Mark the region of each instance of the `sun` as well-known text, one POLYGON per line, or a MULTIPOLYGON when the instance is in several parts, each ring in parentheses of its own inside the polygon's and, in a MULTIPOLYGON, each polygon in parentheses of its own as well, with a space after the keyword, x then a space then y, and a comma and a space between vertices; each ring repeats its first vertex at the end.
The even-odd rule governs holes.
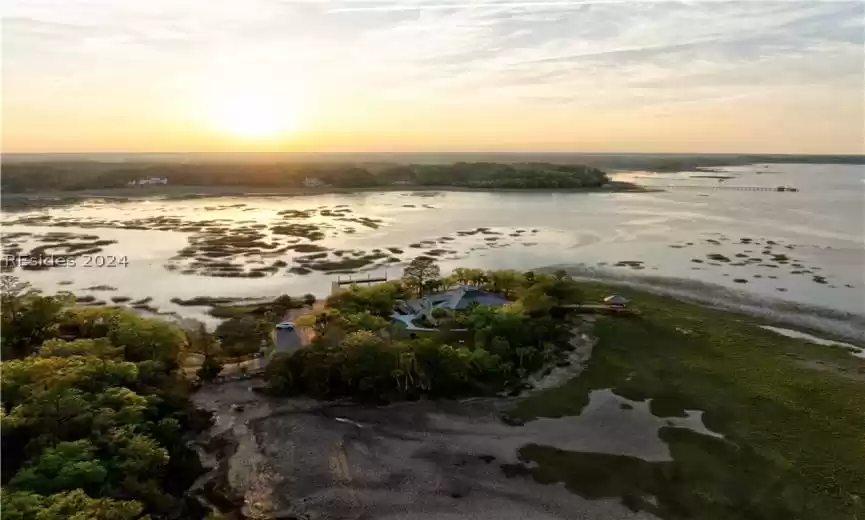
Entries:
POLYGON ((300 113, 298 100, 279 97, 264 91, 253 91, 245 90, 226 94, 215 100, 214 106, 211 110, 213 126, 218 130, 238 138, 249 140, 268 140, 285 136, 295 131, 299 125, 300 113))

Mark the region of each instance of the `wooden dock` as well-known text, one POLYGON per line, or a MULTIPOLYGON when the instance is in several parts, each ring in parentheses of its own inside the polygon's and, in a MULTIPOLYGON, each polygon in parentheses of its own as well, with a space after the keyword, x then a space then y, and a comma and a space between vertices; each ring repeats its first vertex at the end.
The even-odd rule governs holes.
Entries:
POLYGON ((768 187, 760 186, 728 186, 720 185, 716 186, 698 185, 653 185, 657 187, 667 189, 690 189, 713 190, 727 190, 750 191, 777 192, 799 192, 797 188, 789 186, 768 187))
POLYGON ((350 276, 346 278, 339 277, 334 281, 332 283, 331 294, 336 293, 343 285, 366 284, 385 282, 389 281, 386 274, 382 276, 377 276, 367 275, 364 279, 364 277, 355 278, 350 276))
POLYGON ((564 312, 573 311, 577 313, 590 314, 609 314, 632 315, 639 315, 640 311, 634 308, 617 306, 605 304, 565 304, 554 306, 554 309, 559 309, 564 312))

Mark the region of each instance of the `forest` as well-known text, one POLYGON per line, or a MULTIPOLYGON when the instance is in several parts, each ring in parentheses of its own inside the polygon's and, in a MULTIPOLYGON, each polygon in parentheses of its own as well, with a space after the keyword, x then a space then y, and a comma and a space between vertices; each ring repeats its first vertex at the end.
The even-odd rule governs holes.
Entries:
POLYGON ((423 186, 457 186, 483 188, 569 188, 596 187, 607 182, 604 171, 652 171, 659 172, 692 171, 696 169, 766 163, 865 164, 865 156, 859 155, 712 154, 546 153, 498 153, 466 152, 462 153, 417 153, 395 154, 358 153, 332 154, 298 154, 230 155, 185 154, 159 159, 149 159, 147 155, 112 158, 110 154, 91 159, 86 156, 4 155, 1 185, 5 193, 117 188, 144 177, 164 177, 173 185, 200 186, 246 186, 301 187, 306 176, 338 188, 359 188, 403 184, 423 186))
POLYGON ((475 188, 594 188, 606 184, 609 180, 601 170, 581 165, 563 165, 539 162, 515 164, 480 162, 472 163, 462 162, 446 165, 395 164, 265 163, 110 163, 73 162, 31 163, 5 163, 1 182, 4 193, 24 193, 50 190, 69 191, 88 189, 125 188, 130 181, 152 177, 167 178, 169 185, 194 186, 240 186, 303 187, 305 178, 312 178, 327 186, 339 188, 364 188, 399 184, 423 186, 457 186, 475 188))
POLYGON ((506 270, 492 271, 458 268, 449 277, 441 277, 439 269, 428 257, 418 257, 406 269, 403 279, 367 287, 353 286, 328 298, 325 309, 301 317, 299 324, 315 328, 313 343, 291 355, 276 355, 268 366, 266 376, 270 390, 279 395, 305 394, 321 398, 347 397, 378 402, 425 397, 446 398, 517 390, 528 375, 560 360, 571 347, 568 342, 571 335, 569 323, 554 312, 558 305, 580 303, 582 296, 577 284, 563 272, 551 274, 506 270), (441 308, 434 310, 437 332, 415 336, 389 318, 398 301, 411 299, 427 292, 447 289, 456 284, 469 284, 506 296, 511 303, 501 306, 473 305, 461 312, 441 308))
POLYGON ((137 518, 202 518, 206 512, 182 496, 201 471, 198 456, 186 446, 187 437, 209 426, 209 414, 194 410, 188 399, 195 387, 178 373, 177 360, 193 339, 171 323, 142 318, 128 311, 104 307, 75 307, 72 294, 43 295, 11 276, 2 277, 2 479, 2 518, 12 520, 76 519, 121 520, 137 518))

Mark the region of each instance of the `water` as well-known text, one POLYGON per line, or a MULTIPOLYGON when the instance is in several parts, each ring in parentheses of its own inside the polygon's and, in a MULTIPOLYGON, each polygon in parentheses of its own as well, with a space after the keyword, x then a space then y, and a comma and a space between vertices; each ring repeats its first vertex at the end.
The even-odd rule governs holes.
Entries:
POLYGON ((829 340, 798 331, 782 328, 770 326, 763 326, 763 328, 784 336, 799 339, 803 339, 807 341, 818 345, 843 347, 849 349, 853 356, 865 359, 865 349, 856 346, 848 343, 829 340))
MULTIPOLYGON (((4 221, 35 215, 120 221, 157 216, 174 216, 189 220, 222 219, 225 225, 273 224, 279 210, 348 205, 355 215, 383 219, 380 228, 338 223, 319 244, 334 249, 402 248, 401 263, 373 269, 369 274, 399 277, 406 260, 436 247, 453 250, 439 258, 444 273, 457 266, 527 270, 555 264, 576 264, 633 275, 679 277, 715 283, 763 297, 767 296, 865 315, 863 268, 865 264, 863 205, 865 171, 861 165, 784 165, 723 168, 724 173, 690 172, 667 175, 624 173, 617 177, 644 184, 700 184, 706 188, 646 193, 441 192, 388 192, 285 197, 228 197, 184 200, 140 200, 124 203, 93 201, 75 206, 4 215, 4 221), (800 192, 789 193, 712 190, 719 180, 698 178, 693 175, 732 175, 722 185, 796 186, 800 192), (760 262, 736 267, 737 253, 764 257, 760 262), (424 248, 410 248, 409 244, 445 237, 454 239, 424 248), (466 235, 456 233, 486 227, 502 235, 466 235), (763 251, 786 254, 792 259, 785 265, 773 261, 763 251), (638 268, 613 266, 622 260, 643 262, 638 268), (729 258, 731 262, 715 262, 706 256, 715 253, 729 258), (741 237, 754 240, 751 244, 739 244, 741 237), (825 284, 814 281, 814 276, 825 277, 825 284), (796 269, 812 272, 792 274, 796 269)), ((52 291, 63 289, 85 295, 87 287, 106 284, 118 288, 115 292, 91 293, 104 300, 111 296, 152 297, 154 307, 200 317, 203 309, 182 308, 168 302, 173 297, 215 296, 268 297, 283 294, 327 294, 336 275, 318 273, 295 275, 284 272, 258 279, 196 276, 167 271, 163 266, 186 245, 192 232, 4 225, 3 233, 63 231, 93 234, 119 241, 99 254, 128 257, 128 266, 58 268, 45 271, 15 271, 16 275, 42 289, 52 291)), ((288 252, 283 258, 291 266, 295 254, 288 252)), ((326 222, 323 216, 297 222, 326 222)))

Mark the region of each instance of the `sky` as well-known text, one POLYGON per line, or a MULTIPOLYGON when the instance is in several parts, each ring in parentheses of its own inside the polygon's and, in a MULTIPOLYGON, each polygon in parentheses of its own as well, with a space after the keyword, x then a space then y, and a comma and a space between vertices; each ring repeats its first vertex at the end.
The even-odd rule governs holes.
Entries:
POLYGON ((865 1, 714 0, 674 1, 562 0, 6 0, 2 25, 2 143, 4 152, 361 151, 497 151, 865 153, 865 1))

